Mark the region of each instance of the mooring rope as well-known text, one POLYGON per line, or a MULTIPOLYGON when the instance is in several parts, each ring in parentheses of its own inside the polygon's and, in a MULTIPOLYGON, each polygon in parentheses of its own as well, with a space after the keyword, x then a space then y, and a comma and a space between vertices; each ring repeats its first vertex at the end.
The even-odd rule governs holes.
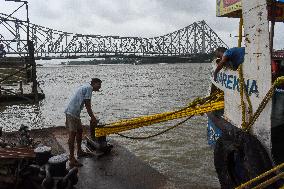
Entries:
POLYGON ((142 139, 140 140, 144 139, 147 139, 158 136, 167 132, 171 130, 172 129, 177 128, 175 127, 179 126, 187 121, 193 117, 194 116, 191 116, 182 121, 176 124, 175 125, 168 128, 158 133, 152 135, 141 137, 128 136, 123 134, 117 133, 116 134, 122 137, 129 139, 139 139, 137 140, 142 139))
POLYGON ((103 127, 95 128, 96 137, 107 136, 105 135, 115 134, 120 132, 151 125, 167 121, 186 117, 190 117, 196 115, 201 115, 205 113, 223 109, 224 107, 223 92, 217 92, 205 98, 198 98, 190 103, 185 107, 175 111, 170 112, 166 112, 158 114, 143 116, 135 118, 124 120, 120 120, 116 122, 103 125, 103 127))

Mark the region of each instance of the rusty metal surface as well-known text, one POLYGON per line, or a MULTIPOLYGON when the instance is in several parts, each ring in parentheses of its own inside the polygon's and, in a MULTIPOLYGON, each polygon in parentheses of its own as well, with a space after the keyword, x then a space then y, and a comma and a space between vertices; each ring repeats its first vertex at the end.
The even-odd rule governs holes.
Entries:
POLYGON ((35 156, 35 154, 33 150, 34 149, 24 148, 0 148, 0 159, 11 159, 9 158, 15 159, 32 158, 36 157, 35 156))

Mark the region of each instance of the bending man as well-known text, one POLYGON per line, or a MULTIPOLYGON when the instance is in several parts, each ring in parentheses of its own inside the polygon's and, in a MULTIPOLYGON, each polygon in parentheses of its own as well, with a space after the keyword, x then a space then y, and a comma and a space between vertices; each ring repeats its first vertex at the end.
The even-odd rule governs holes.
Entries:
POLYGON ((89 115, 91 119, 91 123, 96 123, 97 121, 96 117, 95 117, 91 108, 91 103, 92 91, 98 91, 101 87, 101 80, 97 78, 93 78, 90 84, 88 84, 80 86, 76 92, 71 99, 67 107, 64 112, 66 115, 66 126, 69 130, 69 138, 68 143, 70 154, 69 159, 70 163, 70 167, 78 166, 82 166, 82 164, 78 162, 74 155, 74 148, 75 140, 76 138, 77 146, 77 155, 78 157, 82 157, 88 155, 87 153, 82 150, 81 146, 83 129, 80 117, 80 113, 83 108, 84 104, 86 108, 89 115))
POLYGON ((224 47, 220 47, 215 50, 215 56, 220 59, 220 60, 214 72, 214 79, 216 82, 218 72, 225 66, 230 68, 233 70, 237 70, 239 65, 243 63, 245 54, 245 48, 243 47, 236 47, 228 49, 224 47))

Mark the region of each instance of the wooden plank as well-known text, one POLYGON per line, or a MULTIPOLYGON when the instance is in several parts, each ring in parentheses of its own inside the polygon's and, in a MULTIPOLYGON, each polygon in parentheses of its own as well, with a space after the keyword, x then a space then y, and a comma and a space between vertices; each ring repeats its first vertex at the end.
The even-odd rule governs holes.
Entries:
POLYGON ((35 153, 34 153, 33 149, 25 148, 0 148, 0 158, 5 158, 3 159, 8 158, 33 158, 35 157, 35 153))

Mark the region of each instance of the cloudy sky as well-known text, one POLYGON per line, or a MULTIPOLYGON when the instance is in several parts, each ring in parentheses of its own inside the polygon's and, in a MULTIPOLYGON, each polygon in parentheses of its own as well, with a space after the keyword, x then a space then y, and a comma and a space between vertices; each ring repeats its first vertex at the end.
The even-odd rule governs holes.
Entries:
MULTIPOLYGON (((237 45, 237 40, 236 36, 238 31, 238 19, 218 18, 215 15, 215 0, 203 0, 199 1, 189 0, 28 0, 29 4, 29 9, 30 21, 35 24, 41 25, 55 29, 68 32, 86 34, 114 35, 123 36, 151 37, 163 35, 176 30, 180 29, 197 21, 205 20, 208 25, 220 36, 225 43, 232 47, 237 45)), ((22 3, 7 2, 0 0, 0 12, 9 14, 22 3)), ((22 8, 22 12, 16 14, 22 15, 25 9, 22 8)))

